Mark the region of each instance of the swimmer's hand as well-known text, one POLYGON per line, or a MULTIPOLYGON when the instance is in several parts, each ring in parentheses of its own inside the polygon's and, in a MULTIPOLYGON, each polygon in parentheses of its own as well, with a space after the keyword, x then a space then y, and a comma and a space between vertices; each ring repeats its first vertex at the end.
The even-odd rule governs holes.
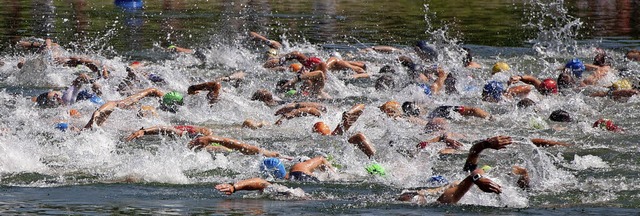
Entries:
POLYGON ((512 144, 512 140, 511 137, 507 136, 495 136, 497 137, 493 137, 486 139, 483 143, 483 147, 486 148, 484 149, 489 148, 497 150, 502 149, 507 147, 505 146, 512 144))
POLYGON ((133 133, 124 139, 126 140, 124 141, 129 142, 133 140, 141 137, 144 136, 145 133, 144 130, 139 130, 133 133))
POLYGON ((502 192, 501 187, 501 186, 491 180, 490 179, 485 177, 482 177, 474 182, 478 188, 485 192, 490 193, 494 193, 499 194, 502 192))
POLYGON ((221 192, 227 194, 225 195, 230 195, 234 193, 235 191, 235 189, 233 185, 224 183, 226 184, 219 184, 215 186, 216 189, 221 192))
POLYGON ((198 137, 189 142, 188 147, 188 148, 192 149, 197 150, 201 149, 209 145, 210 142, 209 141, 206 137, 198 137))
POLYGON ((510 77, 510 78, 507 84, 509 85, 519 82, 522 78, 522 76, 514 76, 510 77))

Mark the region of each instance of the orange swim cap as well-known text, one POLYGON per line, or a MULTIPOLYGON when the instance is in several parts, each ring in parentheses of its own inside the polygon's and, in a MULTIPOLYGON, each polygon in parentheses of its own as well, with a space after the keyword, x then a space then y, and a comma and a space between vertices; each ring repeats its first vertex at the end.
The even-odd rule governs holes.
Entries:
POLYGON ((397 117, 402 115, 401 105, 396 101, 389 101, 380 106, 380 110, 385 113, 390 117, 397 117))
POLYGON ((303 67, 304 66, 300 63, 294 63, 295 64, 291 64, 289 67, 290 71, 293 72, 299 72, 303 67))
POLYGON ((331 131, 329 127, 323 122, 318 122, 314 124, 313 132, 315 132, 323 135, 327 135, 331 134, 331 131))
POLYGON ((69 115, 72 117, 80 117, 81 114, 80 114, 78 110, 74 109, 70 109, 69 111, 69 115))

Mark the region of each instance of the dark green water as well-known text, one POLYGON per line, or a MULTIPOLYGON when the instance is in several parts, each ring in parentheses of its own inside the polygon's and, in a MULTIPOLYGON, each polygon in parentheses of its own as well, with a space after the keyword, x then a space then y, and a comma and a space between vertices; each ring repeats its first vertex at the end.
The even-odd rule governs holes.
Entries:
MULTIPOLYGON (((416 139, 424 138, 419 129, 381 119, 374 112, 384 99, 403 97, 392 95, 367 95, 368 91, 337 85, 344 92, 354 90, 359 96, 347 94, 335 103, 331 111, 337 115, 325 117, 325 121, 337 121, 337 116, 355 100, 371 104, 357 129, 370 131, 370 136, 383 152, 378 160, 395 169, 399 173, 383 179, 362 176, 361 165, 370 162, 337 145, 345 140, 309 136, 307 122, 293 122, 280 129, 269 128, 262 131, 239 130, 237 123, 248 116, 272 120, 272 110, 246 102, 250 90, 230 90, 233 94, 212 111, 204 104, 192 101, 182 117, 162 115, 164 120, 130 120, 133 113, 112 117, 113 124, 104 129, 80 134, 62 134, 36 119, 52 118, 58 110, 35 111, 22 95, 33 95, 42 88, 23 88, 3 77, 3 99, 1 128, 11 127, 16 131, 0 137, 3 158, 0 162, 0 213, 8 215, 23 214, 261 214, 312 214, 415 215, 435 214, 546 215, 638 215, 640 204, 638 181, 640 171, 638 139, 639 101, 622 104, 585 98, 579 95, 550 100, 539 116, 548 115, 552 108, 564 108, 577 113, 578 123, 566 131, 522 129, 527 122, 504 106, 480 104, 469 97, 458 97, 450 100, 478 105, 502 115, 496 122, 474 122, 459 125, 458 131, 477 139, 504 133, 522 137, 537 136, 554 138, 578 144, 570 148, 541 150, 520 146, 484 159, 498 169, 495 175, 508 190, 501 196, 479 195, 479 190, 472 190, 463 204, 446 206, 399 203, 393 200, 405 184, 415 186, 421 181, 409 178, 413 172, 434 172, 459 178, 464 156, 416 158, 404 158, 396 152, 413 146, 416 139), (255 176, 255 158, 232 155, 226 161, 201 153, 195 154, 181 147, 187 140, 146 140, 133 144, 123 144, 119 138, 141 126, 186 122, 211 126, 221 135, 268 146, 291 155, 334 146, 328 153, 343 156, 345 181, 314 184, 284 183, 292 187, 299 187, 312 196, 310 200, 284 200, 247 193, 225 196, 212 189, 214 184, 255 176), (527 165, 540 180, 534 180, 534 191, 524 192, 513 188, 512 179, 506 175, 510 166, 517 163, 527 165), (616 119, 629 132, 620 135, 595 132, 589 128, 592 117, 605 116, 616 119), (397 147, 385 147, 389 140, 396 141, 397 147)), ((174 44, 186 47, 212 47, 215 53, 210 63, 255 68, 258 62, 243 59, 248 53, 234 50, 248 31, 256 31, 293 45, 307 44, 318 45, 306 51, 347 50, 373 44, 407 47, 419 39, 432 39, 446 48, 447 43, 462 43, 478 54, 478 61, 489 66, 498 59, 506 59, 520 70, 546 71, 550 64, 576 54, 588 60, 592 46, 605 47, 618 57, 626 50, 640 47, 640 1, 634 1, 244 1, 147 1, 143 10, 122 10, 109 1, 16 1, 4 0, 0 9, 0 58, 15 64, 15 57, 30 56, 12 46, 22 37, 50 37, 75 53, 101 57, 119 67, 131 60, 146 60, 157 62, 158 73, 177 78, 171 88, 179 88, 220 73, 217 66, 197 67, 160 52, 158 48, 174 44), (544 53, 534 51, 533 46, 543 47, 544 53)), ((256 75, 247 85, 249 89, 270 85, 275 78, 256 69, 256 75)), ((366 56, 373 61, 373 68, 392 62, 392 57, 366 56)), ((1 74, 18 74, 19 70, 7 64, 1 74)), ((87 113, 96 108, 83 104, 80 110, 87 113)), ((434 105, 452 102, 434 101, 434 105)))

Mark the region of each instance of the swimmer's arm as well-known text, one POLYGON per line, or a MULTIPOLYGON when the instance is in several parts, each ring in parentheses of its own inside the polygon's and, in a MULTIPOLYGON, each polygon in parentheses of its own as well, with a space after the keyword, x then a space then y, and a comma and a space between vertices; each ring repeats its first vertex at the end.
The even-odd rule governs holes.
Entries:
POLYGON ((194 52, 193 49, 184 48, 182 47, 173 46, 167 50, 172 51, 180 53, 192 54, 194 52))
POLYGON ((476 107, 464 107, 464 111, 460 114, 463 116, 470 116, 482 118, 486 118, 490 117, 490 114, 484 110, 480 108, 476 107))
POLYGON ((395 52, 400 50, 396 48, 391 46, 378 45, 378 46, 369 47, 374 51, 379 52, 390 53, 395 52))
POLYGON ((480 169, 478 169, 472 172, 463 180, 457 185, 449 188, 445 189, 443 193, 437 200, 439 203, 448 204, 454 204, 458 202, 468 191, 473 185, 474 184, 473 180, 473 176, 476 174, 480 174, 481 176, 485 172, 480 169))
POLYGON ((221 84, 218 82, 204 82, 206 83, 202 83, 194 85, 189 86, 188 89, 187 93, 190 95, 196 94, 200 91, 211 91, 218 90, 221 88, 221 84))
POLYGON ((608 97, 609 95, 609 91, 597 91, 599 92, 595 92, 589 95, 591 97, 608 97))
POLYGON ((237 191, 246 190, 262 190, 271 185, 272 184, 266 181, 266 180, 259 178, 250 178, 252 179, 247 179, 239 181, 233 184, 219 184, 215 186, 216 189, 221 192, 227 194, 225 195, 230 195, 237 191))
POLYGON ((228 82, 236 80, 240 80, 244 79, 244 78, 246 74, 243 71, 239 71, 227 76, 215 78, 214 81, 219 82, 227 81, 228 82))
POLYGON ((292 119, 296 117, 306 116, 310 114, 311 115, 318 117, 322 115, 321 111, 312 107, 306 107, 304 108, 299 108, 292 110, 288 113, 284 113, 281 118, 277 120, 274 124, 276 125, 280 125, 282 124, 284 119, 292 119))
POLYGON ((251 38, 252 38, 255 40, 261 41, 263 42, 270 47, 274 49, 279 49, 283 46, 278 42, 273 40, 270 40, 264 36, 261 35, 255 32, 250 32, 249 34, 251 38))
POLYGON ((113 111, 116 105, 116 102, 112 101, 108 101, 108 102, 104 104, 100 107, 93 113, 91 118, 84 128, 89 129, 93 127, 94 123, 98 126, 100 126, 103 124, 113 111))
POLYGON ((474 170, 477 166, 478 161, 480 153, 485 149, 489 148, 497 150, 504 148, 512 143, 511 137, 507 136, 496 136, 479 142, 475 144, 470 148, 468 157, 463 168, 464 171, 469 171, 474 170))
POLYGON ((507 89, 506 94, 506 95, 513 96, 524 96, 528 94, 532 90, 531 86, 525 85, 521 85, 519 86, 514 86, 507 89))
POLYGON ((532 143, 537 146, 539 147, 543 147, 560 146, 571 146, 571 145, 567 143, 550 140, 543 139, 537 138, 533 138, 535 139, 531 139, 532 143))
POLYGON ((374 148, 365 136, 361 133, 357 133, 348 139, 348 142, 355 145, 364 153, 370 158, 374 156, 376 152, 375 148, 374 148))
POLYGON ((525 168, 518 166, 513 166, 512 169, 512 173, 513 173, 520 176, 517 182, 517 184, 520 188, 524 189, 528 189, 530 186, 530 179, 527 171, 525 168))
POLYGON ((171 135, 175 135, 182 136, 184 131, 173 128, 175 127, 159 126, 152 126, 154 127, 144 128, 132 133, 132 134, 125 138, 125 142, 126 140, 128 142, 146 135, 166 134, 171 135))
POLYGON ((193 140, 189 143, 189 148, 200 149, 205 147, 213 143, 217 143, 227 148, 236 150, 244 154, 249 155, 261 154, 268 157, 280 157, 280 154, 276 152, 266 150, 249 144, 243 143, 237 140, 226 138, 211 135, 209 136, 205 136, 197 138, 193 140))
POLYGON ((612 98, 614 99, 618 99, 624 97, 630 97, 635 95, 638 94, 638 90, 630 89, 624 89, 620 90, 614 90, 611 94, 612 98))
POLYGON ((352 75, 352 78, 355 79, 370 78, 370 75, 366 73, 358 73, 360 74, 356 74, 352 75))
POLYGON ((149 88, 144 90, 143 90, 132 95, 118 102, 118 107, 125 108, 130 106, 136 103, 143 98, 151 96, 152 97, 160 97, 165 96, 163 92, 155 88, 149 88))
POLYGON ((439 68, 437 70, 437 74, 438 76, 435 82, 432 84, 431 89, 432 93, 436 94, 440 92, 440 91, 444 85, 445 80, 447 76, 447 74, 443 69, 439 68))
POLYGON ((323 112, 325 112, 326 108, 323 104, 314 102, 300 102, 296 103, 290 103, 276 111, 275 115, 282 115, 290 112, 295 109, 304 108, 314 108, 323 112))
POLYGON ((347 111, 342 114, 342 122, 336 127, 332 133, 332 135, 341 135, 348 130, 349 130, 352 125, 356 122, 359 117, 363 112, 365 105, 363 104, 357 104, 349 108, 351 109, 347 111))
POLYGON ((528 75, 524 75, 522 76, 518 76, 520 77, 519 80, 520 81, 524 83, 532 85, 538 87, 536 86, 540 86, 542 82, 538 79, 535 77, 528 75))
POLYGON ((608 67, 598 67, 593 73, 586 77, 585 77, 581 83, 581 86, 592 85, 598 84, 597 83, 598 81, 605 77, 609 70, 608 71, 608 67))

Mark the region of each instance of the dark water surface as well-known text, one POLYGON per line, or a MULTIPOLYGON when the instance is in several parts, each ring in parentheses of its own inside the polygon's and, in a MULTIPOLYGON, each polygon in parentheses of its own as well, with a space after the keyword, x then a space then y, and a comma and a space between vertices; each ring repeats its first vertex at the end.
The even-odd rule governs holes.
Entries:
MULTIPOLYGON (((485 195, 475 188, 470 192, 460 205, 417 205, 397 202, 393 200, 405 185, 415 186, 421 183, 420 179, 406 179, 417 172, 419 177, 430 176, 430 171, 458 177, 465 156, 406 158, 396 152, 401 147, 412 148, 416 139, 424 139, 421 129, 379 118, 376 107, 369 107, 356 129, 368 131, 382 153, 378 160, 400 173, 387 178, 374 178, 362 173, 361 165, 369 162, 351 148, 343 149, 335 144, 345 140, 309 136, 306 123, 294 122, 285 127, 253 132, 239 129, 237 123, 247 116, 272 120, 272 110, 246 101, 250 90, 232 90, 224 101, 232 105, 220 105, 213 112, 205 105, 195 102, 178 117, 162 115, 166 120, 136 120, 116 115, 109 120, 116 126, 80 134, 63 134, 33 119, 46 119, 56 115, 51 109, 35 116, 32 105, 20 101, 22 95, 35 95, 45 87, 24 88, 4 75, 18 73, 18 69, 6 65, 2 79, 3 101, 0 128, 10 127, 17 131, 11 136, 2 136, 0 166, 0 214, 233 214, 237 215, 258 214, 313 214, 414 215, 439 214, 546 215, 638 215, 640 206, 640 153, 638 129, 640 102, 637 98, 625 103, 597 100, 579 94, 545 101, 542 112, 533 114, 544 116, 557 107, 574 112, 579 122, 565 131, 527 129, 527 119, 509 111, 510 107, 490 104, 482 107, 503 116, 492 122, 471 121, 461 125, 458 131, 479 139, 504 133, 518 137, 541 136, 577 144, 565 149, 540 149, 522 145, 482 159, 506 174, 512 164, 526 164, 536 178, 533 191, 524 192, 514 187, 511 177, 497 177, 505 187, 505 193, 499 196, 485 195), (309 200, 274 198, 243 192, 227 197, 214 190, 213 184, 255 176, 255 159, 236 155, 218 158, 181 148, 186 140, 146 140, 132 144, 123 144, 119 139, 141 125, 193 122, 212 127, 220 135, 263 144, 293 155, 332 145, 329 153, 344 156, 346 181, 311 184, 284 183, 291 187, 300 187, 311 196, 309 200), (593 119, 602 116, 613 118, 628 132, 620 135, 595 131, 589 126, 593 119), (386 147, 390 140, 396 141, 396 146, 386 147), (392 177, 404 178, 405 183, 392 177)), ((248 68, 259 68, 260 63, 253 60, 239 61, 254 54, 243 49, 234 50, 248 31, 256 31, 300 49, 305 44, 319 45, 305 51, 350 50, 374 44, 408 47, 420 39, 431 39, 442 47, 463 43, 478 55, 478 61, 489 67, 498 59, 506 59, 518 69, 547 75, 553 73, 552 67, 576 54, 589 60, 593 46, 604 47, 619 59, 624 51, 640 47, 640 1, 512 1, 498 0, 476 1, 453 0, 443 1, 224 1, 201 0, 147 1, 143 10, 124 10, 110 1, 66 0, 50 1, 2 0, 0 8, 0 59, 15 59, 24 55, 12 45, 23 37, 52 37, 64 47, 76 53, 104 57, 106 62, 121 66, 130 60, 146 60, 160 62, 155 68, 159 74, 175 78, 173 88, 185 87, 201 76, 203 80, 219 72, 217 67, 206 68, 173 61, 175 57, 162 54, 159 48, 173 44, 186 47, 209 47, 212 52, 208 64, 239 64, 248 68)), ((336 116, 325 117, 324 121, 330 121, 355 101, 379 104, 397 95, 378 95, 336 81, 331 86, 346 94, 334 104, 336 116)), ((468 94, 445 101, 433 100, 432 106, 455 103, 481 105, 468 94)), ((256 74, 261 80, 248 82, 248 89, 271 86, 272 75, 256 74)), ((378 56, 366 56, 374 61, 372 68, 395 61, 378 56)), ((86 113, 96 108, 83 104, 86 113)), ((634 70, 640 70, 640 65, 628 64, 634 70)), ((132 117, 133 112, 122 111, 132 117)))

